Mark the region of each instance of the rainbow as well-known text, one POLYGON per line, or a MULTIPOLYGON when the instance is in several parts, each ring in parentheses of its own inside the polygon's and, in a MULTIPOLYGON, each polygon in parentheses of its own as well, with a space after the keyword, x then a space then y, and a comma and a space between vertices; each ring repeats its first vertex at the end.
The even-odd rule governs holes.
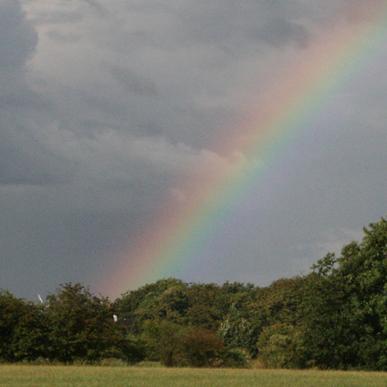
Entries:
POLYGON ((224 139, 213 147, 222 154, 229 155, 231 162, 209 179, 202 179, 207 174, 204 167, 192 171, 186 180, 179 184, 181 191, 189 194, 183 205, 177 205, 175 198, 167 200, 154 218, 153 224, 149 225, 146 232, 137 235, 133 246, 120 255, 119 266, 108 275, 101 289, 108 294, 117 295, 121 292, 163 277, 194 260, 204 242, 210 239, 216 228, 216 224, 228 216, 233 203, 239 200, 252 184, 256 184, 268 164, 279 154, 282 149, 305 128, 330 100, 334 93, 344 85, 370 61, 386 41, 387 19, 387 2, 383 0, 358 3, 352 7, 350 14, 359 19, 353 22, 339 22, 329 28, 329 32, 306 47, 294 63, 277 80, 275 84, 264 96, 254 103, 253 114, 238 128, 234 137, 224 139))

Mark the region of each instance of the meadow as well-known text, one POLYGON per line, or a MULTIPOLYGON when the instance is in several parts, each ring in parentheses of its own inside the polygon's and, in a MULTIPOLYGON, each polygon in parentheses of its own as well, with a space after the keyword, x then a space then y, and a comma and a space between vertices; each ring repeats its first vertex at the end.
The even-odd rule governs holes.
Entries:
POLYGON ((277 387, 283 386, 302 387, 310 386, 335 387, 357 386, 361 387, 370 386, 381 387, 387 386, 387 373, 330 371, 304 370, 214 369, 175 368, 153 367, 124 367, 78 366, 48 366, 16 365, 2 365, 0 369, 0 386, 37 386, 41 387, 70 386, 118 386, 129 386, 133 387, 148 386, 188 387, 195 386, 211 387, 244 386, 277 387))

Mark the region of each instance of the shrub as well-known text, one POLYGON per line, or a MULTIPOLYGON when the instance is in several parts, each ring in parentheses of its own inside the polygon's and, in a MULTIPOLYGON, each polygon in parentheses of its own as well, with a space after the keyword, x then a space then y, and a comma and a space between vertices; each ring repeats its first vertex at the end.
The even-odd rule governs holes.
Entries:
POLYGON ((143 335, 143 339, 146 344, 147 352, 147 360, 159 360, 164 365, 168 367, 183 365, 181 338, 183 328, 177 324, 167 321, 151 321, 144 325, 145 327, 143 335))
POLYGON ((225 351, 224 352, 222 358, 223 362, 223 366, 227 367, 236 368, 246 368, 248 365, 250 357, 249 356, 246 350, 239 348, 232 348, 225 351))
POLYGON ((117 356, 113 356, 129 363, 137 363, 145 359, 146 351, 146 346, 144 342, 141 338, 136 337, 132 335, 128 335, 126 339, 121 341, 118 347, 121 354, 117 356))
POLYGON ((223 341, 213 332, 204 328, 188 328, 182 336, 182 349, 183 355, 188 365, 198 367, 213 366, 220 357, 224 347, 223 341))
POLYGON ((259 352, 259 357, 266 367, 275 368, 301 368, 304 366, 303 361, 303 345, 301 335, 301 331, 295 327, 284 323, 277 323, 263 329, 257 344, 259 352))
POLYGON ((121 359, 113 358, 104 358, 99 361, 98 365, 102 366, 111 367, 123 367, 128 365, 129 364, 121 359))

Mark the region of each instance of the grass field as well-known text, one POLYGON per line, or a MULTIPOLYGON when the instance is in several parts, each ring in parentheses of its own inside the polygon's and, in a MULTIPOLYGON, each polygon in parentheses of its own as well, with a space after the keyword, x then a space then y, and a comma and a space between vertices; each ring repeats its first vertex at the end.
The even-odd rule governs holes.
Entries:
POLYGON ((105 387, 134 386, 166 386, 170 387, 199 386, 218 387, 233 386, 244 386, 277 387, 281 386, 292 387, 303 386, 312 387, 316 386, 333 387, 357 386, 361 387, 370 386, 387 386, 387 373, 353 372, 321 371, 260 370, 212 369, 169 369, 158 367, 103 367, 81 366, 52 366, 6 365, 0 367, 0 386, 34 386, 38 387, 48 386, 52 387, 59 386, 101 386, 105 387))

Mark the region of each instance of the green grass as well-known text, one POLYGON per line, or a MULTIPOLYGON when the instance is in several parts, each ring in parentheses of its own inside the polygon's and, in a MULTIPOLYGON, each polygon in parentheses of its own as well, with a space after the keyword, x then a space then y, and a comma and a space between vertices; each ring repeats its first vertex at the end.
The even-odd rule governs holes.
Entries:
POLYGON ((2 365, 0 369, 0 386, 30 386, 43 387, 48 386, 52 387, 59 386, 94 386, 109 387, 132 386, 164 386, 173 387, 196 386, 220 387, 234 386, 239 387, 243 386, 278 387, 282 386, 291 387, 303 386, 308 387, 320 386, 333 387, 357 386, 361 387, 370 386, 387 386, 387 373, 355 372, 327 371, 260 370, 248 369, 244 370, 230 369, 194 369, 190 368, 170 369, 159 367, 116 367, 70 366, 43 366, 21 365, 2 365))

